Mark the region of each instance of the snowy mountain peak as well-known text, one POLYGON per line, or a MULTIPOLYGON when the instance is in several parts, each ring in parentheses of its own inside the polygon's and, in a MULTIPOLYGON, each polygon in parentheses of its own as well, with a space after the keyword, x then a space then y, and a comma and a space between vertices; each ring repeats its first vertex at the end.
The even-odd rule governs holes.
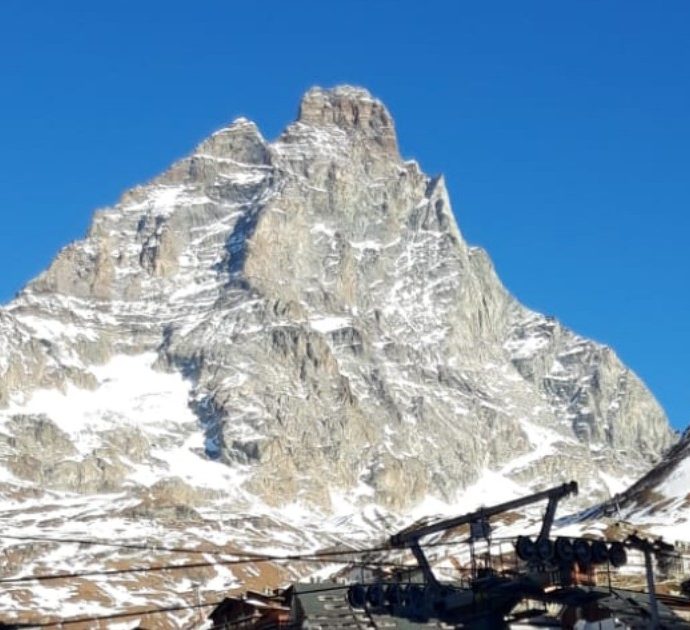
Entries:
POLYGON ((161 176, 124 194, 116 205, 97 212, 86 237, 62 249, 48 269, 0 312, 0 489, 7 505, 4 531, 61 522, 68 528, 119 527, 121 536, 139 536, 142 517, 159 537, 193 536, 226 542, 240 531, 244 541, 332 542, 335 536, 371 535, 419 504, 456 504, 470 488, 502 487, 519 492, 577 478, 585 500, 604 498, 649 469, 674 440, 664 414, 644 384, 609 350, 522 306, 501 284, 485 251, 467 246, 457 226, 443 179, 427 177, 415 162, 399 159, 393 122, 385 107, 363 89, 311 89, 301 102, 299 118, 273 143, 266 142, 254 124, 241 118, 209 137, 161 176), (223 519, 225 534, 216 530, 219 510, 238 519, 223 519))

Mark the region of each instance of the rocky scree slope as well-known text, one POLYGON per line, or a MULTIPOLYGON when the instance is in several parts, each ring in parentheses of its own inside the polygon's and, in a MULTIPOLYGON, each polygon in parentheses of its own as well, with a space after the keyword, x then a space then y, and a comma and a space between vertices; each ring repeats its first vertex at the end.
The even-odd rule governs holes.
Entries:
MULTIPOLYGON (((49 267, 0 312, 0 456, 6 527, 84 526, 86 532, 105 519, 114 535, 129 536, 146 518, 148 535, 211 535, 202 529, 211 521, 244 542, 275 540, 292 525, 310 522, 315 536, 304 544, 327 540, 329 526, 340 536, 377 529, 383 514, 400 514, 430 497, 450 505, 469 487, 487 487, 486 503, 499 493, 515 493, 575 478, 582 484, 584 502, 606 497, 649 469, 675 440, 662 410, 644 385, 608 348, 574 334, 553 319, 525 309, 504 289, 483 249, 468 246, 457 227, 443 179, 424 175, 417 163, 400 158, 393 122, 386 108, 363 89, 345 87, 309 90, 301 102, 298 117, 275 142, 267 142, 254 124, 242 118, 214 134, 154 181, 127 192, 115 206, 96 212, 87 237, 64 248, 49 267), (359 506, 377 506, 375 519, 353 517, 359 506), (227 514, 250 515, 233 529, 227 514), (313 520, 317 511, 337 520, 313 520)), ((287 534, 281 540, 288 547, 300 539, 287 534)))

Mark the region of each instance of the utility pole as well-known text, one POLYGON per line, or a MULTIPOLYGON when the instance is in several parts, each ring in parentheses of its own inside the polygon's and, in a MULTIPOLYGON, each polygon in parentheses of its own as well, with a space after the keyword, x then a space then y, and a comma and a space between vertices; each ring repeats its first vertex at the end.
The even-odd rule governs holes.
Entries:
POLYGON ((645 568, 648 592, 649 596, 650 622, 650 629, 657 630, 660 628, 658 605, 656 597, 653 567, 653 560, 652 555, 655 550, 654 545, 647 540, 639 537, 634 533, 628 537, 626 542, 632 547, 643 552, 645 559, 645 568))
POLYGON ((194 615, 191 624, 185 630, 191 630, 194 628, 198 627, 204 623, 205 619, 203 615, 203 610, 201 606, 200 589, 201 584, 195 581, 192 585, 194 589, 195 595, 196 607, 196 611, 194 615))
POLYGON ((199 582, 194 584, 196 598, 197 610, 197 616, 200 616, 200 621, 202 624, 204 620, 201 606, 200 587, 199 582))

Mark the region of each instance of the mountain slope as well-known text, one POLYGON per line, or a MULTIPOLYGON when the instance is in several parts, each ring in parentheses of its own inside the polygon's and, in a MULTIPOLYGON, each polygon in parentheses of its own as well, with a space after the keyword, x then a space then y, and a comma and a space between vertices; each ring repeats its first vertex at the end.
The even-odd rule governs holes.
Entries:
POLYGON ((345 86, 330 90, 312 89, 303 97, 298 118, 273 144, 264 140, 254 124, 242 118, 216 133, 156 180, 127 192, 116 205, 96 213, 87 237, 69 246, 0 313, 0 458, 7 528, 92 532, 107 527, 113 536, 239 544, 243 548, 279 541, 287 549, 301 542, 313 546, 370 535, 422 501, 454 504, 471 485, 492 483, 501 492, 516 492, 576 478, 585 490, 584 502, 604 497, 654 464, 674 439, 662 410, 640 380, 607 348, 578 336, 553 320, 525 309, 501 285, 484 250, 467 245, 457 227, 442 178, 426 176, 415 162, 400 158, 392 119, 383 105, 363 90, 345 86))
POLYGON ((657 465, 629 488, 615 498, 615 506, 619 515, 623 518, 641 527, 648 528, 672 541, 679 540, 690 544, 690 429, 687 429, 678 443, 668 451, 657 465))

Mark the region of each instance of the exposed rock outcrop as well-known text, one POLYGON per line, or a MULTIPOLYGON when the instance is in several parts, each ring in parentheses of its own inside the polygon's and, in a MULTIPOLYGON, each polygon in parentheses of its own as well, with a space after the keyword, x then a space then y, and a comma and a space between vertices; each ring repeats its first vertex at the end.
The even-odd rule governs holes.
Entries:
MULTIPOLYGON (((353 493, 397 510, 432 494, 448 501, 490 469, 529 487, 577 476, 591 492, 604 494, 599 473, 632 478, 655 462, 674 439, 661 409, 643 384, 606 348, 577 336, 555 321, 524 309, 501 285, 485 252, 466 244, 456 224, 442 177, 427 177, 415 162, 400 158, 392 118, 384 106, 361 88, 311 89, 303 98, 298 117, 273 144, 264 140, 254 124, 241 118, 201 143, 195 152, 149 184, 127 192, 116 206, 97 212, 87 237, 63 249, 52 265, 0 313, 0 344, 3 350, 0 401, 14 418, 6 427, 7 466, 16 476, 44 486, 83 492, 111 491, 142 483, 134 469, 156 459, 156 447, 179 445, 196 431, 206 443, 190 453, 246 471, 242 486, 272 505, 303 499, 328 507, 332 489, 353 493), (133 441, 116 417, 98 428, 77 428, 91 435, 87 451, 77 447, 64 461, 69 435, 50 430, 50 410, 39 424, 16 415, 31 411, 36 389, 93 390, 96 399, 103 383, 96 373, 115 356, 156 353, 156 369, 184 374, 189 391, 185 404, 196 414, 169 435, 152 435, 144 426, 133 441), (28 440, 35 440, 42 464, 34 465, 28 440)), ((76 412, 75 427, 85 420, 76 412)))

